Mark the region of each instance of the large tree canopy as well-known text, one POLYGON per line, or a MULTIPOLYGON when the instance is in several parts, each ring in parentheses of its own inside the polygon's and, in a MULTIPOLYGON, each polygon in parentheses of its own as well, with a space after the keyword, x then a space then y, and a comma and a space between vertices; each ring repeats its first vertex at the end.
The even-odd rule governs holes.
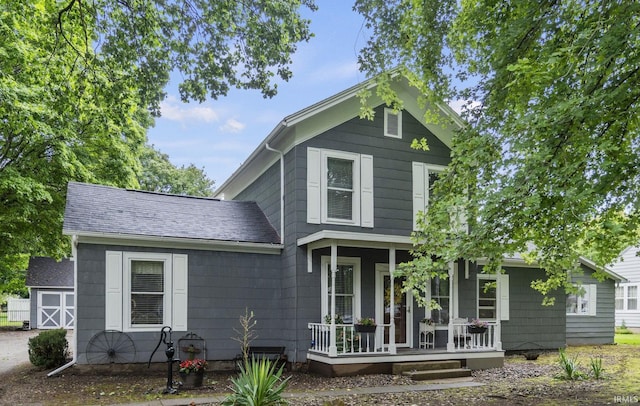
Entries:
MULTIPOLYGON (((315 7, 311 0, 270 0, 255 2, 193 0, 189 1, 139 0, 117 1, 105 0, 27 0, 0 2, 0 260, 19 253, 60 257, 68 253, 67 239, 61 233, 67 182, 73 180, 138 188, 138 178, 143 176, 140 160, 146 140, 146 131, 152 124, 171 71, 182 76, 181 93, 184 100, 198 100, 225 95, 230 87, 258 89, 267 97, 276 92, 275 79, 289 79, 291 58, 298 42, 310 39, 309 22, 298 15, 302 6, 315 7)), ((186 175, 199 176, 197 168, 183 168, 186 175)))
POLYGON ((168 155, 163 153, 156 149, 151 145, 146 145, 140 158, 142 169, 138 177, 138 182, 142 190, 175 194, 207 197, 213 195, 213 191, 214 181, 209 179, 202 168, 198 168, 192 164, 186 166, 176 167, 170 161, 168 155))
MULTIPOLYGON (((468 124, 454 139, 451 164, 437 183, 420 232, 416 233, 416 258, 406 272, 413 288, 420 289, 426 279, 457 258, 489 258, 491 270, 498 270, 504 255, 520 252, 546 269, 548 278, 533 284, 544 295, 557 288, 570 288, 566 272, 577 268, 579 254, 589 252, 599 265, 608 264, 619 255, 621 242, 636 241, 640 215, 640 136, 639 132, 640 64, 640 2, 626 0, 597 2, 524 0, 515 2, 476 0, 393 1, 357 0, 355 8, 363 15, 373 35, 361 55, 362 66, 372 75, 397 67, 422 89, 431 103, 459 100, 469 101, 464 117, 468 124), (461 209, 466 212, 470 228, 468 235, 451 225, 461 209)), ((391 103, 394 95, 385 94, 391 103)))

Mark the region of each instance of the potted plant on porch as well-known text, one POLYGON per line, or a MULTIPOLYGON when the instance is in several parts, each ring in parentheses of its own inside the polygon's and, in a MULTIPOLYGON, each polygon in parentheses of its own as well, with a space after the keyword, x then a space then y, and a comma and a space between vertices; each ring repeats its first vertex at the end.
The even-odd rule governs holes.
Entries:
POLYGON ((194 358, 196 359, 185 360, 181 362, 179 366, 179 372, 182 382, 185 387, 198 387, 202 386, 203 381, 204 373, 208 365, 205 359, 194 358))
POLYGON ((364 318, 358 319, 355 325, 354 324, 355 330, 356 332, 361 333, 372 333, 376 331, 376 327, 377 327, 375 320, 373 318, 365 317, 364 318))

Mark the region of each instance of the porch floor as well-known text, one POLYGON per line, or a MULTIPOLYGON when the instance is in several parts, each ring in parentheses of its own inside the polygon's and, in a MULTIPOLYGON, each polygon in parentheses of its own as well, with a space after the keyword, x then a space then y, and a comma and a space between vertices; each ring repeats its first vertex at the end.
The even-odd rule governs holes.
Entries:
POLYGON ((333 357, 323 354, 308 352, 309 369, 313 372, 328 376, 342 376, 364 374, 384 373, 391 374, 393 363, 449 360, 460 360, 463 366, 471 370, 502 367, 504 362, 504 351, 471 349, 449 352, 444 348, 427 349, 405 348, 398 348, 396 354, 373 353, 362 353, 333 357))

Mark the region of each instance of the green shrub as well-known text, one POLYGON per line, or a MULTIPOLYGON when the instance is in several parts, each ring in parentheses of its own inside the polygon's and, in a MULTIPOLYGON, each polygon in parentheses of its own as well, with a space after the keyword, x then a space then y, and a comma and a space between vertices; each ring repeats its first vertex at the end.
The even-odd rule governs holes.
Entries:
POLYGON ((68 354, 68 343, 66 339, 67 330, 61 329, 48 330, 41 333, 35 337, 29 339, 28 345, 29 359, 33 365, 47 369, 62 366, 66 361, 68 354))
POLYGON ((254 358, 240 366, 241 371, 237 378, 232 379, 233 384, 232 389, 233 393, 223 400, 223 405, 271 406, 288 404, 282 398, 282 393, 286 387, 289 378, 282 380, 281 377, 284 365, 276 371, 276 364, 267 359, 263 359, 257 360, 254 358))

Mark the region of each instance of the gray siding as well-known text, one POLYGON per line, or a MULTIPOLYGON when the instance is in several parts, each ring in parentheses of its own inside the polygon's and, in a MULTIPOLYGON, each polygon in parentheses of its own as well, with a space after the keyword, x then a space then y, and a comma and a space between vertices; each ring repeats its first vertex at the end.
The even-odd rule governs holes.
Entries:
MULTIPOLYGON (((240 328, 238 320, 246 308, 255 313, 257 338, 254 345, 284 345, 290 348, 290 339, 283 331, 284 320, 281 310, 281 295, 280 256, 255 254, 208 251, 155 249, 136 247, 107 246, 80 244, 78 250, 77 327, 79 362, 84 363, 84 352, 91 337, 105 328, 105 250, 184 253, 188 255, 188 283, 189 295, 188 330, 206 339, 208 360, 229 360, 240 352, 239 345, 233 338, 239 335, 233 330, 240 328)), ((135 343, 137 351, 137 362, 147 362, 160 337, 159 332, 129 333, 135 343)), ((162 362, 166 360, 162 350, 155 355, 154 361, 162 362)), ((176 342, 186 332, 174 332, 172 339, 176 342)))
POLYGON ((412 162, 427 162, 432 164, 447 165, 450 160, 450 150, 432 134, 416 119, 403 110, 403 139, 396 139, 383 136, 383 107, 377 107, 374 121, 355 118, 344 123, 295 147, 289 154, 294 154, 296 171, 295 186, 295 201, 296 217, 299 219, 296 238, 308 235, 320 230, 339 230, 344 231, 408 236, 413 228, 412 211, 412 162), (373 155, 374 196, 374 228, 327 224, 306 224, 307 194, 307 147, 313 147, 373 155), (427 152, 413 150, 410 146, 413 139, 423 138, 427 138, 430 148, 427 152))
MULTIPOLYGON (((552 306, 542 306, 543 296, 531 288, 531 281, 544 277, 544 271, 534 268, 505 267, 505 271, 509 276, 509 303, 510 319, 501 321, 502 335, 502 345, 504 350, 549 349, 556 349, 565 346, 565 313, 564 296, 556 293, 556 304, 552 306)), ((477 317, 476 297, 477 275, 482 269, 471 264, 469 272, 469 279, 464 279, 464 272, 460 272, 458 280, 459 292, 459 317, 473 318, 477 317)))
POLYGON ((597 284, 596 301, 596 316, 580 315, 566 315, 567 323, 566 328, 567 340, 567 344, 574 345, 584 345, 611 344, 614 342, 615 318, 615 282, 609 278, 601 282, 591 276, 593 271, 583 266, 583 275, 573 275, 572 281, 584 284, 597 284))
POLYGON ((542 306, 543 296, 531 288, 531 281, 538 279, 545 279, 545 274, 543 270, 534 268, 507 268, 506 271, 509 275, 510 293, 509 299, 510 309, 510 320, 502 322, 502 335, 503 349, 507 350, 546 349, 557 349, 565 346, 566 341, 565 334, 566 323, 564 294, 560 291, 552 295, 556 301, 554 306, 542 306))
POLYGON ((269 168, 254 182, 237 196, 233 199, 240 201, 253 201, 257 203, 266 216, 273 227, 280 233, 280 163, 278 161, 269 168))

